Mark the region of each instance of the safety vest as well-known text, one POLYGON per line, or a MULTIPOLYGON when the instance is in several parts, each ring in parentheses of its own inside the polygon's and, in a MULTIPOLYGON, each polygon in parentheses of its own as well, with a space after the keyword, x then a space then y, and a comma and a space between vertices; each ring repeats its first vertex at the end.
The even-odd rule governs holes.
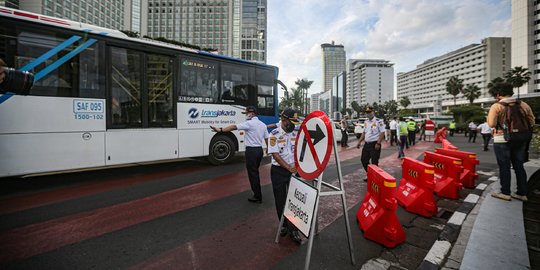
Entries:
POLYGON ((410 121, 408 122, 407 123, 409 132, 410 131, 415 131, 416 129, 416 122, 414 121, 410 121))
POLYGON ((400 122, 399 125, 400 132, 400 136, 403 135, 407 135, 408 133, 408 124, 405 122, 400 122))
POLYGON ((449 127, 451 129, 455 129, 456 127, 456 123, 454 122, 450 122, 449 127))

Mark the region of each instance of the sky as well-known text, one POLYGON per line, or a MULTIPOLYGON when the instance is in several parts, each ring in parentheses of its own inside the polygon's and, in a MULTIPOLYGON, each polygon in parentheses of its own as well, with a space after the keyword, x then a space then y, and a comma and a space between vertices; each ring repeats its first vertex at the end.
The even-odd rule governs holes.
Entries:
POLYGON ((308 94, 318 93, 322 91, 322 60, 321 44, 333 42, 344 45, 347 59, 384 59, 394 63, 394 73, 411 71, 424 61, 474 43, 480 43, 484 37, 511 37, 511 0, 268 0, 268 39, 267 49, 268 53, 267 64, 279 67, 280 71, 279 78, 289 88, 295 88, 295 80, 303 78, 314 81, 308 94))

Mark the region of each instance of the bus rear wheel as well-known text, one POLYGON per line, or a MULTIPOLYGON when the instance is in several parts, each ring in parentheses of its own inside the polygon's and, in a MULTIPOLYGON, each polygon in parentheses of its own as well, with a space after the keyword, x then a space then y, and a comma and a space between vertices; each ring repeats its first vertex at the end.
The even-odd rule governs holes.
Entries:
POLYGON ((235 150, 233 141, 229 138, 225 136, 216 136, 211 142, 209 151, 209 155, 208 159, 211 164, 216 165, 223 164, 229 162, 234 156, 235 150))

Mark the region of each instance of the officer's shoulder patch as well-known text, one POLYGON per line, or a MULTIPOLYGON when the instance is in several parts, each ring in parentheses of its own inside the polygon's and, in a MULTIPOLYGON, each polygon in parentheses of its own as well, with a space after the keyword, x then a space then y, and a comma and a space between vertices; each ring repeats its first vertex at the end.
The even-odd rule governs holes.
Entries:
POLYGON ((270 144, 271 146, 275 146, 276 144, 276 142, 277 138, 273 136, 269 138, 270 144))

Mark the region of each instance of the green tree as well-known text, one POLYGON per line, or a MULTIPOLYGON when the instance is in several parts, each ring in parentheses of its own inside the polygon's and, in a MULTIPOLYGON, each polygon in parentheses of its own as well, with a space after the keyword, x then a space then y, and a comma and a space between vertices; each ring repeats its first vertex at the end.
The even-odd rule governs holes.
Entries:
POLYGON ((446 84, 446 89, 448 93, 454 97, 454 105, 456 105, 456 96, 462 91, 463 87, 463 80, 458 78, 457 76, 451 76, 446 84))
POLYGON ((505 80, 504 79, 500 77, 495 77, 497 78, 492 79, 490 83, 488 83, 487 88, 488 88, 488 92, 491 96, 495 97, 495 93, 494 91, 497 84, 505 82, 505 80))
POLYGON ((393 100, 389 100, 384 103, 385 111, 386 109, 386 114, 389 116, 396 116, 398 112, 398 105, 397 101, 393 100))
POLYGON ((400 100, 399 102, 402 107, 406 109, 411 103, 408 97, 409 96, 403 96, 400 100))
POLYGON ((524 68, 520 66, 516 66, 505 74, 505 78, 507 82, 512 84, 514 88, 517 88, 518 97, 518 99, 520 95, 519 88, 528 82, 531 78, 531 74, 528 70, 527 68, 524 68))
POLYGON ((140 34, 139 33, 135 31, 125 30, 121 30, 121 32, 125 34, 129 37, 138 38, 140 37, 140 34))
POLYGON ((300 90, 302 93, 303 106, 301 112, 305 115, 307 115, 309 109, 307 100, 308 100, 307 96, 308 90, 311 86, 313 82, 313 81, 308 80, 305 78, 301 78, 303 79, 297 79, 295 82, 296 85, 298 90, 300 90))
POLYGON ((362 110, 360 105, 355 101, 352 101, 351 104, 352 109, 356 112, 359 117, 362 113, 362 110))
POLYGON ((474 100, 480 97, 481 93, 480 89, 477 85, 473 84, 468 84, 462 91, 462 93, 469 101, 471 105, 473 104, 474 100))

